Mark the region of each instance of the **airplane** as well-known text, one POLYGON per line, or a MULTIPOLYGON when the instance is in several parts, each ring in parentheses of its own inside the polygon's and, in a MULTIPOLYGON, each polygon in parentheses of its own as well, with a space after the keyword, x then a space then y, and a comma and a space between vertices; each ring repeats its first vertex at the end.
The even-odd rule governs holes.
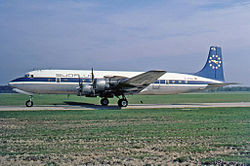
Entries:
POLYGON ((191 74, 179 73, 173 73, 157 70, 153 70, 146 72, 109 71, 78 70, 37 70, 26 73, 24 76, 17 78, 9 82, 9 86, 13 87, 13 90, 20 93, 29 95, 29 100, 24 104, 28 107, 32 107, 33 103, 32 98, 34 94, 75 94, 79 96, 94 97, 101 97, 100 104, 106 107, 109 103, 108 98, 118 97, 118 106, 123 107, 128 107, 128 100, 126 99, 126 95, 139 94, 173 94, 193 92, 199 91, 211 88, 215 88, 225 86, 231 84, 224 81, 223 63, 222 56, 221 47, 215 46, 210 46, 208 57, 206 64, 199 72, 191 74))

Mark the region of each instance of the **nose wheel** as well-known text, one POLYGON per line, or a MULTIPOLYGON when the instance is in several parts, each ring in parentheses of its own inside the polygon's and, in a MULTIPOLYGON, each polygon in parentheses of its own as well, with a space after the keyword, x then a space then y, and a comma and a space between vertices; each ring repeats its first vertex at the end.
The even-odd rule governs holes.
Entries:
POLYGON ((26 101, 25 105, 27 106, 25 107, 32 107, 33 105, 32 96, 29 97, 31 98, 27 101, 26 101))

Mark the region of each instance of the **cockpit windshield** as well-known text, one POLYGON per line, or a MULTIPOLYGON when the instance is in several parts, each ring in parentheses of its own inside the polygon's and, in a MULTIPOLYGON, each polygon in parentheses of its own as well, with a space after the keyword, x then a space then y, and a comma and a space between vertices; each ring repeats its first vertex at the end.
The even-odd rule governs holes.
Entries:
POLYGON ((29 74, 25 74, 24 77, 27 78, 33 78, 34 76, 29 74))
POLYGON ((26 78, 30 77, 29 74, 25 74, 24 77, 26 78))

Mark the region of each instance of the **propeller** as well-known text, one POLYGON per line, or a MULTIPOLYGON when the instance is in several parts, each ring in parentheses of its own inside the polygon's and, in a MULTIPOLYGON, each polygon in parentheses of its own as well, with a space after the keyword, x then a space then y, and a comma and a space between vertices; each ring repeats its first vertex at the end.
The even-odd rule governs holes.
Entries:
MULTIPOLYGON (((82 81, 79 74, 78 76, 78 80, 79 86, 77 88, 78 92, 78 96, 82 96, 83 94, 83 79, 82 81)), ((96 79, 94 77, 94 71, 92 67, 91 72, 91 77, 92 81, 90 85, 85 85, 88 86, 92 86, 92 87, 95 92, 96 84, 96 79)))
POLYGON ((78 92, 79 92, 79 96, 82 96, 82 93, 83 81, 81 81, 80 75, 78 75, 79 81, 78 79, 79 83, 78 92))
POLYGON ((94 69, 92 67, 91 71, 92 85, 92 86, 95 91, 96 87, 96 79, 94 77, 94 69))
POLYGON ((94 80, 94 74, 93 67, 91 70, 92 82, 93 84, 94 80))

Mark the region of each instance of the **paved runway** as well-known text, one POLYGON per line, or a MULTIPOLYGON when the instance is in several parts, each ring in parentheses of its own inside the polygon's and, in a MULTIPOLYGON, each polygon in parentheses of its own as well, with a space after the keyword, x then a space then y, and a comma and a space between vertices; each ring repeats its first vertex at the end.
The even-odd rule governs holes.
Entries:
POLYGON ((41 105, 43 106, 36 105, 32 107, 18 106, 0 106, 0 111, 19 111, 28 110, 26 111, 32 110, 30 111, 39 110, 94 110, 111 109, 115 109, 119 110, 120 109, 124 110, 129 109, 145 109, 164 108, 198 108, 217 107, 250 107, 250 102, 241 102, 239 103, 199 103, 179 104, 131 104, 127 107, 125 108, 121 108, 116 105, 104 106, 97 105, 91 104, 73 103, 66 105, 41 105))

